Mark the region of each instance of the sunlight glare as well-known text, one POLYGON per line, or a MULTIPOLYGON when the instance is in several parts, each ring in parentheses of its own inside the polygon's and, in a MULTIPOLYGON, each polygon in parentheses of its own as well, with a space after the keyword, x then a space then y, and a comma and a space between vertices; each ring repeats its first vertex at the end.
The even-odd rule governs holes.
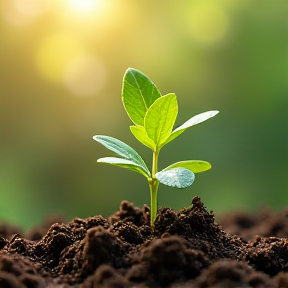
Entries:
POLYGON ((76 11, 79 12, 89 12, 94 9, 96 8, 97 4, 99 4, 99 0, 69 0, 67 4, 69 5, 71 9, 76 11))

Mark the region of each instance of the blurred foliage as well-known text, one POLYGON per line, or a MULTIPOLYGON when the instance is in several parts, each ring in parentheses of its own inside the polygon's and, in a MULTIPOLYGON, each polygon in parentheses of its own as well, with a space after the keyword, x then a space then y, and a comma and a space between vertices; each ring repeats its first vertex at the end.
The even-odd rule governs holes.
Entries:
POLYGON ((97 164, 96 159, 108 152, 92 140, 94 134, 105 134, 121 139, 136 149, 151 164, 151 152, 135 140, 127 127, 131 124, 123 108, 120 97, 123 74, 128 67, 134 67, 142 71, 154 81, 162 93, 176 92, 179 104, 179 125, 191 116, 207 110, 220 109, 220 114, 212 121, 196 126, 161 151, 159 169, 182 159, 202 159, 211 162, 213 167, 211 171, 197 175, 195 183, 189 188, 183 190, 161 187, 159 191, 159 205, 177 208, 189 205, 193 195, 199 195, 209 209, 217 213, 237 208, 253 209, 261 205, 268 205, 278 210, 287 204, 288 146, 287 122, 288 92, 288 1, 248 0, 122 1, 105 0, 0 0, 0 26, 1 36, 0 55, 1 67, 0 89, 1 100, 0 185, 1 189, 0 218, 23 226, 27 228, 40 222, 48 214, 60 212, 69 219, 99 214, 107 216, 117 210, 121 200, 126 199, 140 206, 149 202, 148 185, 143 177, 125 170, 97 164))

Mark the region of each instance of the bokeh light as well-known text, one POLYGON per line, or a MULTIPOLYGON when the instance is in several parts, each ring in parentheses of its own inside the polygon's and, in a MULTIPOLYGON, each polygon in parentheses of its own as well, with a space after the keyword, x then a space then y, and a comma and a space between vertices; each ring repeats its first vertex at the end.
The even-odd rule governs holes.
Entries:
POLYGON ((208 2, 206 1, 197 1, 196 4, 192 0, 189 14, 188 24, 192 36, 194 40, 202 44, 213 44, 218 42, 222 40, 227 34, 229 30, 229 20, 228 16, 223 7, 221 7, 221 3, 213 1, 208 2))
POLYGON ((41 41, 39 45, 35 54, 36 58, 36 64, 38 69, 42 76, 49 80, 53 82, 60 82, 64 79, 64 74, 68 67, 74 59, 86 53, 86 49, 80 40, 76 38, 76 36, 72 34, 56 32, 48 36, 41 41))
POLYGON ((12 0, 10 1, 2 1, 1 4, 3 8, 3 15, 6 20, 11 24, 17 26, 25 26, 32 23, 33 21, 39 17, 44 13, 47 11, 47 5, 46 1, 42 0, 41 1, 37 0, 12 0))
POLYGON ((70 61, 66 67, 64 74, 64 82, 69 91, 75 95, 80 96, 92 96, 96 94, 101 91, 107 82, 107 69, 105 65, 102 61, 91 55, 85 54, 77 57, 70 61))

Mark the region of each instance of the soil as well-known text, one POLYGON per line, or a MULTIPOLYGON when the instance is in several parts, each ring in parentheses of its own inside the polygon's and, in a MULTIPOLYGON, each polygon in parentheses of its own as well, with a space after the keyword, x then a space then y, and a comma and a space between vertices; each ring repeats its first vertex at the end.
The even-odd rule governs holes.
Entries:
POLYGON ((107 219, 99 215, 85 219, 75 218, 69 223, 58 217, 49 219, 40 227, 24 232, 7 224, 0 224, 0 276, 0 288, 32 288, 36 287, 61 288, 75 287, 84 288, 106 287, 111 288, 137 287, 206 288, 238 288, 242 287, 281 288, 288 287, 288 209, 277 213, 264 208, 255 213, 237 212, 220 216, 216 223, 213 212, 208 210, 196 195, 189 207, 176 211, 170 208, 159 208, 154 230, 149 227, 149 207, 145 204, 141 209, 126 201, 121 202, 119 211, 107 219))

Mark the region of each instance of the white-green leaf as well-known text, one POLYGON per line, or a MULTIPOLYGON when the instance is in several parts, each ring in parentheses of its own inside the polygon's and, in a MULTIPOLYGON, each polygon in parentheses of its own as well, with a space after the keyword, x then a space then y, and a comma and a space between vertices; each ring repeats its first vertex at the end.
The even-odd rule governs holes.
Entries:
POLYGON ((214 111, 210 111, 204 112, 195 116, 194 116, 187 121, 179 127, 172 132, 169 138, 165 141, 165 145, 173 140, 181 134, 187 129, 195 125, 205 121, 212 117, 213 117, 219 113, 219 111, 215 110, 214 111))
POLYGON ((142 158, 133 148, 121 141, 115 138, 109 136, 101 135, 96 135, 92 137, 94 138, 93 139, 101 144, 111 151, 112 151, 122 158, 129 160, 137 165, 142 167, 142 169, 147 173, 145 174, 150 175, 149 169, 147 167, 145 162, 142 158))
POLYGON ((163 143, 167 140, 170 135, 174 125, 178 112, 178 106, 176 97, 177 96, 173 93, 160 97, 151 106, 147 112, 144 121, 144 126, 148 136, 155 144, 157 148, 161 148, 163 143))
POLYGON ((158 89, 152 81, 144 74, 138 70, 129 67, 125 73, 123 80, 122 91, 122 101, 125 109, 132 122, 137 125, 144 126, 144 118, 147 111, 157 98, 161 97, 161 94, 158 89))
POLYGON ((144 177, 148 178, 151 176, 147 174, 145 170, 143 170, 143 167, 129 160, 121 158, 113 157, 103 157, 105 158, 100 158, 96 161, 99 163, 109 164, 112 165, 128 169, 139 173, 143 175, 144 177))
POLYGON ((162 170, 163 171, 169 170, 175 168, 184 168, 188 169, 194 173, 198 173, 206 171, 210 169, 211 169, 211 164, 208 162, 200 160, 185 160, 187 161, 183 161, 177 162, 169 166, 162 170))
POLYGON ((144 145, 150 148, 154 151, 156 147, 154 142, 149 138, 144 127, 140 126, 130 126, 130 129, 132 133, 136 138, 139 141, 144 145))
POLYGON ((185 188, 189 186, 194 182, 195 178, 195 174, 188 169, 184 168, 175 168, 173 169, 168 170, 164 171, 161 171, 155 174, 156 179, 161 183, 171 187, 181 188, 185 188))

